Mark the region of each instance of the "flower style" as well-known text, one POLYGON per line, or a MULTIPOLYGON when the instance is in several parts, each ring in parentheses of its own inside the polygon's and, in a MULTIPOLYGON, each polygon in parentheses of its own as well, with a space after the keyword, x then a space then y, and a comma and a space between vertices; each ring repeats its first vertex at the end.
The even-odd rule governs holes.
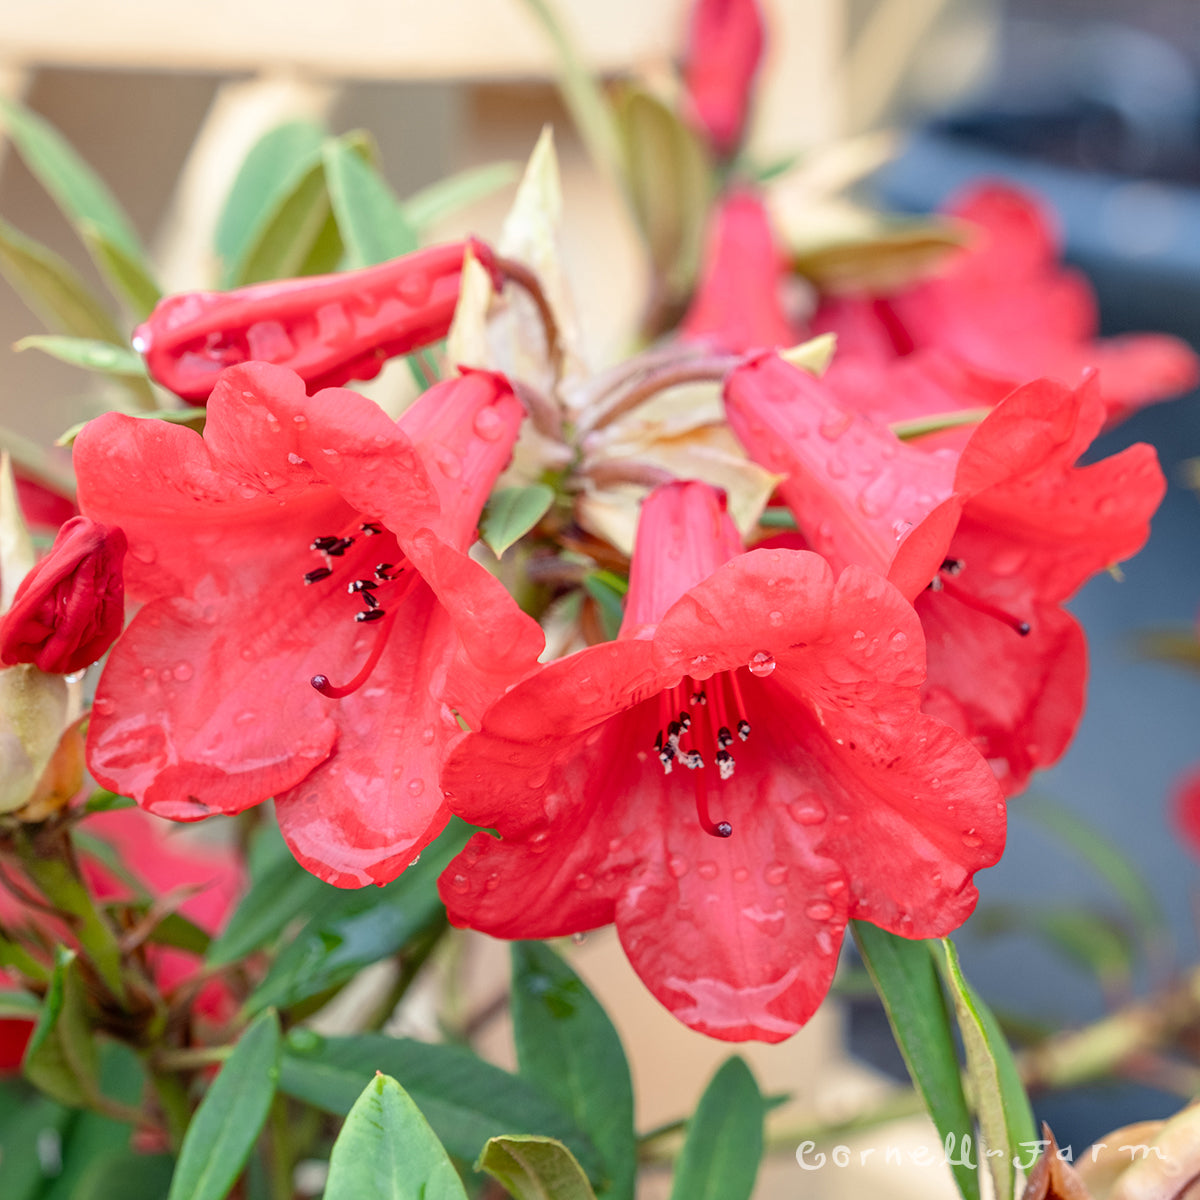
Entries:
POLYGON ((473 240, 424 249, 375 266, 327 275, 267 282, 224 293, 204 292, 172 295, 162 300, 147 320, 135 330, 133 342, 155 380, 183 398, 202 403, 208 398, 222 370, 253 359, 286 366, 300 374, 311 389, 339 385, 353 379, 373 379, 389 358, 437 341, 448 333, 458 299, 465 251, 490 268, 493 260, 488 246, 473 240))
POLYGON ((73 517, 62 526, 50 551, 19 584, 11 609, 0 620, 0 661, 9 667, 18 663, 34 663, 42 672, 66 674, 82 670, 103 655, 119 634, 124 622, 124 591, 122 567, 127 543, 121 528, 107 527, 83 517, 73 517))
POLYGON ((121 522, 130 542, 126 579, 131 598, 144 604, 114 649, 99 683, 88 733, 88 763, 97 779, 160 815, 182 820, 239 811, 273 796, 282 832, 302 866, 339 887, 389 881, 442 829, 448 815, 438 785, 439 768, 459 710, 469 722, 537 657, 541 630, 519 611, 501 585, 465 555, 489 489, 511 453, 524 411, 502 377, 476 371, 432 388, 396 423, 362 395, 332 388, 309 398, 295 372, 254 362, 226 371, 212 394, 204 438, 182 427, 106 414, 85 428, 74 447, 82 510, 100 520, 121 522))
POLYGON ((1074 390, 1044 379, 1015 390, 974 431, 961 454, 944 448, 932 452, 901 442, 890 430, 844 408, 825 384, 772 356, 762 356, 731 374, 725 387, 728 420, 753 459, 788 477, 778 489, 810 544, 837 566, 855 562, 879 570, 916 604, 928 645, 928 676, 922 706, 970 736, 987 756, 1010 794, 1025 786, 1032 769, 1050 764, 1063 753, 1081 717, 1086 679, 1086 644, 1080 627, 1060 606, 1092 575, 1140 550, 1166 486, 1153 448, 1141 443, 1086 468, 1074 465, 1104 424, 1105 410, 1094 374, 1074 390))
POLYGON ((718 203, 710 216, 703 270, 695 297, 681 327, 682 335, 692 341, 705 340, 722 349, 738 353, 752 349, 791 345, 798 339, 782 306, 780 291, 788 267, 771 230, 768 213, 760 197, 748 189, 731 192, 718 203))
POLYGON ((683 67, 687 111, 694 124, 704 133, 713 149, 720 155, 727 156, 735 151, 741 141, 749 107, 753 83, 763 53, 764 35, 762 15, 756 0, 694 0, 683 67))
POLYGON ((949 207, 948 213, 976 227, 977 242, 957 255, 940 274, 890 296, 856 295, 826 298, 813 321, 815 331, 837 333, 841 353, 884 361, 928 348, 939 348, 975 368, 1016 385, 1045 375, 1075 385, 1087 368, 1098 368, 1109 421, 1119 420, 1139 406, 1190 390, 1200 377, 1196 356, 1182 341, 1165 335, 1139 334, 1099 340, 1095 298, 1084 276, 1061 266, 1049 218, 1031 197, 1008 185, 988 184, 974 190, 949 207))
POLYGON ((441 877, 440 888, 453 922, 504 937, 549 938, 614 922, 632 965, 660 1001, 688 1026, 721 1039, 781 1041, 808 1020, 828 990, 846 920, 861 917, 910 938, 945 934, 964 920, 976 902, 972 873, 996 861, 1004 842, 1005 806, 988 766, 964 738, 918 710, 924 651, 919 623, 901 594, 872 572, 852 566, 836 580, 824 559, 805 551, 764 550, 745 553, 719 494, 702 483, 661 486, 644 503, 621 636, 537 669, 488 709, 480 732, 465 734, 449 757, 442 781, 455 812, 501 835, 477 834, 441 877))

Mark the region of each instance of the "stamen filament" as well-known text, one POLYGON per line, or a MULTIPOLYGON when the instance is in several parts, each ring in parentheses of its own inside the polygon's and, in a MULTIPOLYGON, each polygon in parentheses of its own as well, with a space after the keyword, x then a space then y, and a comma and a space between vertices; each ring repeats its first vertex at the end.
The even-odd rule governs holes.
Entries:
POLYGON ((964 589, 943 575, 939 577, 941 585, 940 590, 946 595, 971 608, 1001 622, 1023 637, 1030 633, 1031 627, 1029 623, 1020 619, 1011 613, 964 589))

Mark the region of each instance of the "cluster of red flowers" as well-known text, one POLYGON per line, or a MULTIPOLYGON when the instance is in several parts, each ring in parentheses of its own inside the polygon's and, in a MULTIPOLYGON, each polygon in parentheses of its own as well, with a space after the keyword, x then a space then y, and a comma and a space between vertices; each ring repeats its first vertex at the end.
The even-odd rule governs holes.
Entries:
MULTIPOLYGON (((1063 753, 1083 710, 1087 646, 1064 603, 1089 577, 1137 551, 1165 486, 1152 448, 1141 445, 1085 467, 1076 464, 1106 422, 1196 381, 1191 352, 1165 337, 1098 342, 1087 289, 1057 264, 1046 222, 1029 199, 993 185, 958 208, 978 234, 942 274, 888 296, 830 295, 804 318, 787 310, 780 288, 789 269, 758 194, 735 188, 714 210, 707 262, 681 340, 721 354, 725 419, 749 458, 773 474, 796 528, 746 548, 718 489, 685 478, 658 486, 642 504, 619 634, 545 663, 543 629, 470 554, 481 513, 523 430, 526 392, 498 374, 470 370, 429 389, 395 422, 368 398, 332 384, 375 375, 383 359, 444 337, 454 310, 464 245, 439 247, 363 272, 166 300, 137 335, 153 375, 183 397, 208 403, 205 432, 110 413, 88 424, 75 444, 80 510, 0 628, 3 658, 70 672, 101 652, 121 626, 119 574, 136 613, 114 644, 94 696, 87 737, 89 767, 99 782, 157 814, 185 822, 274 800, 282 833, 305 868, 343 888, 395 879, 456 813, 481 829, 441 878, 451 920, 505 937, 555 937, 614 922, 632 964, 657 997, 688 1025, 719 1038, 781 1040, 807 1020, 828 990, 846 922, 860 918, 904 937, 943 936, 963 922, 977 899, 972 876, 1002 854, 1006 797, 1063 753), (778 351, 818 332, 836 332, 840 350, 823 378, 791 365, 778 351), (904 441, 892 425, 917 420, 935 432, 904 441)), ((692 117, 722 156, 737 148, 762 39, 754 4, 698 4, 687 70, 692 117)), ((503 275, 485 246, 473 253, 503 275)))

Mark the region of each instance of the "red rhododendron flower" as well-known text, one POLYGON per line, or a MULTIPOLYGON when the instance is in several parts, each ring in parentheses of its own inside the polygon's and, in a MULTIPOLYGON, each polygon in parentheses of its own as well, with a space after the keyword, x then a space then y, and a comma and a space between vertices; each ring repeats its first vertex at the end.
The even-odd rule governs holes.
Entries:
POLYGON ((1200 857, 1200 769, 1192 768, 1176 785, 1173 800, 1173 823, 1182 836, 1187 847, 1194 856, 1200 857))
POLYGON ((35 565, 19 586, 12 605, 0 621, 0 661, 9 666, 19 663, 34 663, 43 672, 67 674, 81 670, 102 656, 122 630, 124 618, 124 589, 122 568, 126 547, 125 535, 120 528, 102 525, 83 517, 74 517, 62 526, 49 553, 35 565))
POLYGON ((710 216, 704 265, 697 291, 680 330, 690 340, 705 340, 722 349, 738 353, 751 349, 791 345, 797 339, 781 302, 780 288, 788 266, 775 241, 767 212, 761 198, 749 190, 738 190, 720 200, 710 216))
POLYGON ((918 712, 924 645, 914 612, 900 594, 875 573, 851 566, 836 581, 826 561, 808 551, 760 550, 745 554, 719 495, 705 484, 660 487, 643 505, 621 637, 541 667, 491 706, 478 733, 463 735, 442 778, 454 810, 501 835, 477 834, 441 877, 441 891, 453 921, 508 938, 549 938, 614 922, 632 965, 662 1003, 689 1026, 718 1038, 781 1041, 811 1017, 830 985, 845 922, 855 916, 911 938, 946 934, 968 916, 977 898, 971 874, 998 859, 1006 820, 1000 789, 978 753, 947 726, 918 712))
POLYGON ((274 795, 281 829, 300 863, 329 882, 348 887, 393 879, 448 819, 437 780, 446 744, 458 728, 452 709, 471 721, 541 650, 541 632, 493 577, 467 557, 481 507, 511 452, 524 412, 502 377, 475 372, 432 388, 396 423, 362 395, 332 388, 309 398, 297 374, 256 362, 226 371, 212 395, 204 438, 182 427, 108 414, 87 425, 74 447, 82 508, 96 518, 121 522, 130 540, 127 587, 143 605, 114 649, 98 687, 88 733, 89 766, 99 780, 158 814, 181 820, 237 812, 274 795))
POLYGON ((223 369, 252 359, 290 367, 313 389, 376 377, 386 360, 446 337, 457 305, 463 257, 468 247, 478 260, 490 266, 493 260, 488 246, 473 240, 424 249, 378 265, 334 274, 261 283, 224 293, 204 292, 166 296, 134 334, 133 345, 144 356, 151 377, 180 396, 198 402, 205 402, 223 369))
POLYGON ((956 255, 938 275, 888 297, 859 295, 826 298, 812 322, 816 332, 835 331, 841 353, 884 360, 935 347, 1014 385, 1047 375, 1074 386, 1087 368, 1098 368, 1109 420, 1118 420, 1139 406, 1190 390, 1200 377, 1196 356, 1181 340, 1148 333, 1099 340, 1095 298, 1084 276, 1061 265, 1050 218, 1032 198, 1008 185, 990 184, 977 188, 949 207, 949 214, 975 225, 976 237, 970 246, 956 255))
POLYGON ((694 0, 683 66, 687 115, 705 135, 714 150, 721 155, 731 155, 741 140, 750 102, 752 85, 762 56, 764 40, 763 19, 756 0, 694 0))
POLYGON ((18 495, 22 513, 29 525, 37 529, 56 529, 78 513, 74 503, 67 497, 36 480, 24 476, 17 466, 14 470, 18 495))
POLYGON ((1009 792, 1023 787, 1032 769, 1054 762, 1065 749, 1082 713, 1087 648, 1077 622, 1059 607, 1092 575, 1141 549, 1165 487, 1153 447, 1139 444, 1089 467, 1074 466, 1104 423, 1105 413, 1094 375, 1074 390, 1044 379, 1016 390, 975 429, 961 454, 903 443, 890 430, 842 407, 826 384, 772 356, 762 356, 728 377, 725 409, 736 434, 754 459, 788 477, 778 489, 811 545, 838 566, 854 562, 881 570, 915 603, 927 638, 929 662, 924 707, 970 735, 991 761, 1009 792))

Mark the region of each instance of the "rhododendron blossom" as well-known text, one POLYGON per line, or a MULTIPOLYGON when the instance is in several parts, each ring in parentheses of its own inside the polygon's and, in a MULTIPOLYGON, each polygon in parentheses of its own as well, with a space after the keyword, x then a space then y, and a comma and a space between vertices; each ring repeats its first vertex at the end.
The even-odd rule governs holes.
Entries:
POLYGON ((126 548, 125 534, 118 528, 105 526, 83 517, 73 517, 62 526, 50 551, 20 583, 9 611, 0 620, 0 662, 10 666, 20 662, 33 663, 44 672, 65 674, 82 670, 100 657, 120 633, 124 622, 124 589, 122 569, 126 548))
POLYGON ((772 356, 762 356, 731 374, 725 389, 728 420, 753 458, 787 477, 778 489, 810 544, 837 566, 858 562, 885 573, 916 605, 928 641, 929 671, 923 706, 971 736, 991 761, 1009 792, 1023 788, 1032 769, 1054 762, 1066 748, 1083 711, 1087 645, 1076 621, 1060 607, 1089 577, 1140 550, 1166 486, 1153 448, 1141 443, 1085 468, 1074 465, 1102 427, 1106 413, 1094 375, 1074 390, 1044 379, 1015 390, 974 430, 961 453, 903 443, 887 428, 842 407, 828 385, 772 356))
POLYGON ((732 154, 741 140, 751 99, 752 86, 764 49, 763 19, 756 0, 695 0, 691 14, 683 68, 688 115, 705 134, 714 150, 721 155, 732 154))
POLYGON ((781 301, 781 285, 786 275, 786 262, 775 241, 766 209, 760 197, 748 190, 738 190, 721 199, 710 214, 704 262, 693 303, 682 323, 681 334, 691 340, 703 340, 718 348, 735 352, 790 345, 797 339, 781 301))
POLYGON ((1016 385, 1044 375, 1074 385, 1088 368, 1097 368, 1109 420, 1117 420, 1144 404, 1188 391, 1200 378, 1196 356, 1181 340, 1158 334, 1134 334, 1099 340, 1095 298, 1084 276, 1062 266, 1049 218, 1032 198, 1010 185, 995 183, 977 187, 948 208, 948 214, 970 224, 974 235, 969 245, 933 276, 892 295, 827 296, 812 323, 816 332, 836 332, 842 354, 885 361, 928 348, 939 348, 974 368, 1016 385))
POLYGON ((437 778, 447 741, 458 729, 453 709, 471 721, 538 654, 543 638, 499 583, 466 556, 482 504, 511 452, 524 412, 502 377, 476 372, 432 388, 396 424, 366 397, 333 388, 308 398, 300 377, 285 369, 255 362, 226 371, 212 394, 204 438, 184 428, 108 414, 85 427, 74 448, 82 509, 97 519, 121 524, 130 539, 127 587, 142 607, 115 647, 97 689, 88 736, 88 764, 99 781, 159 814, 182 820, 242 810, 274 795, 282 833, 303 865, 330 882, 347 887, 393 879, 448 819, 437 778))
POLYGON ((950 728, 918 711, 924 652, 919 623, 900 593, 874 573, 852 566, 836 579, 824 559, 805 551, 763 550, 745 554, 719 495, 706 485, 685 482, 658 488, 644 504, 621 637, 538 669, 489 708, 480 732, 463 735, 442 777, 455 812, 501 835, 477 834, 443 875, 440 887, 453 921, 505 937, 551 937, 614 922, 631 963, 660 1001, 691 1027, 722 1039, 782 1040, 810 1018, 829 988, 846 920, 856 916, 912 938, 944 935, 964 920, 976 902, 972 873, 998 859, 1006 822, 1001 793, 981 756, 950 728))

